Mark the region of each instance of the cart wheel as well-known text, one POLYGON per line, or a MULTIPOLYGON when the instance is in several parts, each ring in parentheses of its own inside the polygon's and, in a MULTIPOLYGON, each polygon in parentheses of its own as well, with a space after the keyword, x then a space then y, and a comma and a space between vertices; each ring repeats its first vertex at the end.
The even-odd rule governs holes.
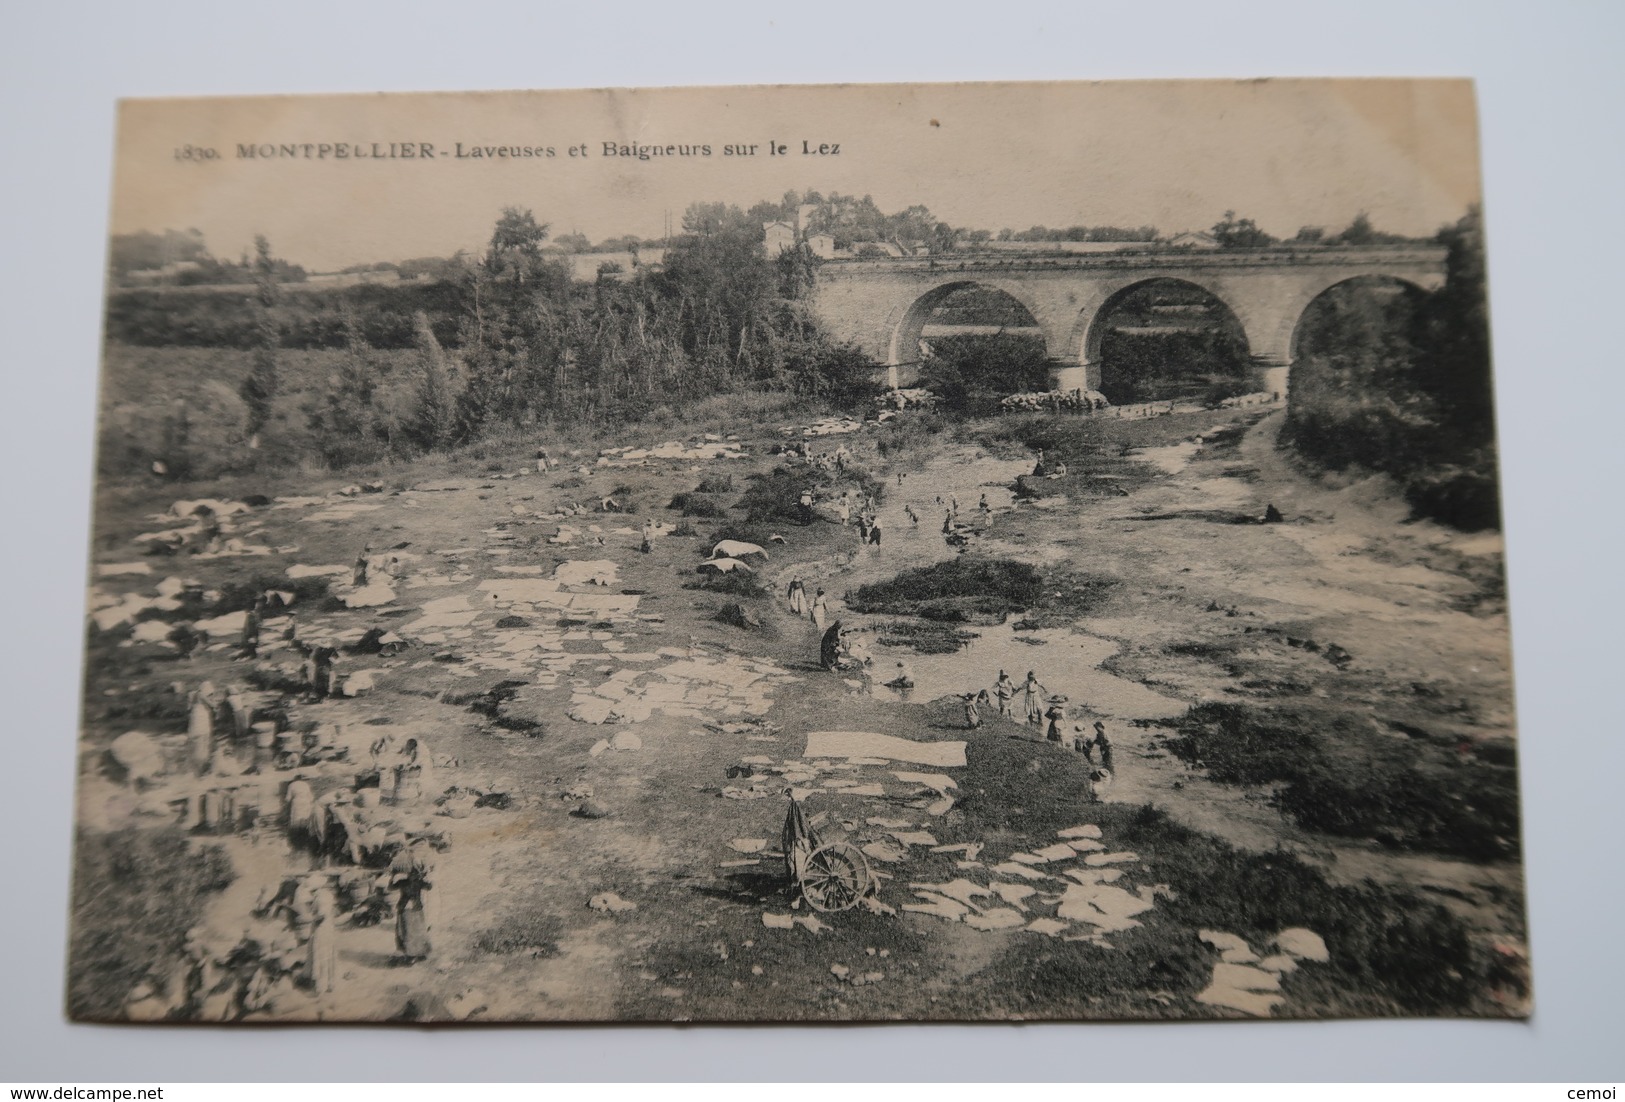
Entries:
POLYGON ((865 857, 860 850, 846 843, 834 843, 814 850, 806 859, 798 880, 803 896, 814 910, 826 912, 847 910, 857 905, 873 888, 873 877, 865 857))

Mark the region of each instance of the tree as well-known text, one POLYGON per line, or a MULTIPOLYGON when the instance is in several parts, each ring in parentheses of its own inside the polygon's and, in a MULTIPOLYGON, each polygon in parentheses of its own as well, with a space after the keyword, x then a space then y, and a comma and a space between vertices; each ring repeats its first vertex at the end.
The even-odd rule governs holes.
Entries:
POLYGON ((1377 237, 1367 212, 1361 211, 1355 216, 1350 225, 1337 236, 1342 245, 1360 246, 1372 244, 1377 237))
POLYGON ((473 439, 497 422, 522 423, 535 417, 537 410, 552 410, 568 386, 564 336, 567 330, 571 283, 569 263, 548 257, 540 251, 549 227, 536 221, 531 211, 508 206, 495 225, 485 259, 467 275, 466 293, 469 304, 460 333, 466 371, 465 384, 457 398, 457 439, 473 439))
POLYGON ((1486 447, 1494 442, 1494 417, 1489 326, 1481 211, 1475 204, 1453 225, 1440 230, 1436 239, 1447 247, 1445 286, 1429 298, 1426 323, 1431 354, 1418 374, 1418 384, 1436 399, 1450 432, 1467 447, 1486 447))
POLYGON ((772 328, 770 304, 778 296, 780 273, 762 251, 761 228, 736 207, 720 203, 695 203, 683 216, 685 235, 668 250, 658 286, 667 309, 675 310, 678 337, 698 373, 696 381, 711 387, 726 386, 730 380, 770 378, 778 369, 767 342, 772 328))
POLYGON ((259 434, 271 420, 274 400, 279 387, 278 368, 278 350, 280 343, 280 330, 273 312, 279 298, 276 280, 276 263, 273 259, 268 241, 263 235, 255 235, 254 281, 256 307, 256 340, 249 374, 242 382, 239 393, 248 411, 247 424, 250 448, 257 448, 259 434))
POLYGON ((1221 221, 1213 226, 1211 232, 1222 248, 1253 248, 1264 247, 1275 243, 1276 239, 1264 231, 1250 218, 1237 219, 1235 212, 1227 209, 1221 221))
POLYGON ((405 427, 407 438, 421 450, 436 450, 449 446, 455 437, 457 405, 453 377, 448 367, 445 354, 424 312, 419 310, 414 317, 414 332, 419 354, 418 376, 414 384, 411 408, 405 427))
POLYGON ((386 434, 385 426, 375 402, 378 374, 370 348, 362 335, 359 318, 352 307, 345 305, 342 317, 346 338, 346 350, 337 372, 330 376, 323 392, 306 410, 309 428, 318 441, 324 457, 332 466, 377 460, 386 434))
POLYGON ((494 228, 485 259, 486 268, 493 278, 507 278, 522 283, 532 276, 544 261, 540 246, 547 240, 549 225, 537 223, 531 211, 513 207, 505 207, 494 228))

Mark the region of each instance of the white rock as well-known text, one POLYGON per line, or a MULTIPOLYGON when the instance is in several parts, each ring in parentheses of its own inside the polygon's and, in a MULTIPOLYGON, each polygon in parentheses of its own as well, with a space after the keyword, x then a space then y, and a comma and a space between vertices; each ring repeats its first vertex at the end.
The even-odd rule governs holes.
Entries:
POLYGON ((620 897, 612 892, 595 895, 589 901, 588 906, 592 909, 608 913, 620 913, 637 909, 637 905, 620 897))

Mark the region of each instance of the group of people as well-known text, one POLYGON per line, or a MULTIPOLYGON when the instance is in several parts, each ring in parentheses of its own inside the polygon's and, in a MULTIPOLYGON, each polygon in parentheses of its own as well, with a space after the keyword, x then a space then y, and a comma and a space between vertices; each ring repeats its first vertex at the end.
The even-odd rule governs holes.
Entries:
POLYGON ((837 515, 843 527, 850 527, 856 519, 860 544, 877 547, 881 544, 881 532, 877 512, 877 503, 865 494, 859 493, 854 501, 851 491, 843 491, 836 504, 837 515))
POLYGON ((1023 717, 1028 724, 1042 725, 1048 718, 1052 741, 1060 741, 1056 724, 1064 718, 1063 699, 1053 698, 1038 681, 1034 671, 1028 671, 1024 684, 1019 685, 1001 668, 991 688, 965 693, 963 698, 967 728, 973 729, 981 726, 981 708, 990 706, 996 700, 999 716, 1015 720, 1016 697, 1020 696, 1023 717), (1046 698, 1050 700, 1047 714, 1045 707, 1046 698))
POLYGON ((187 712, 186 765, 196 775, 229 771, 229 759, 249 745, 256 747, 256 754, 247 769, 257 771, 271 763, 262 759, 254 731, 258 702, 243 687, 235 686, 222 692, 212 682, 205 680, 189 693, 187 712))
POLYGON ((815 593, 809 596, 805 585, 798 576, 789 583, 786 595, 790 610, 797 616, 806 615, 817 630, 823 632, 826 628, 829 616, 828 601, 825 591, 822 587, 817 587, 815 593))
POLYGON ((1082 724, 1073 724, 1069 733, 1063 730, 1067 721, 1066 698, 1049 692, 1037 679, 1035 671, 1028 671, 1025 681, 1018 684, 1002 668, 991 688, 963 694, 962 701, 967 729, 977 729, 982 725, 981 710, 996 702, 999 716, 1015 721, 1019 707, 1021 721, 1043 729, 1045 741, 1069 748, 1086 756, 1090 764, 1090 800, 1096 799, 1101 788, 1109 784, 1115 775, 1114 752, 1103 721, 1094 721, 1092 729, 1086 732, 1082 724))

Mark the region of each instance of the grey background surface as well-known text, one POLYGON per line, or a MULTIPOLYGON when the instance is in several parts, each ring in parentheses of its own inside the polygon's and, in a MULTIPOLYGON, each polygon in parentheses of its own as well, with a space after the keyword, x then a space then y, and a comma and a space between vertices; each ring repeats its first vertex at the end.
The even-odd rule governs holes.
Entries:
POLYGON ((876 4, 664 4, 640 7, 471 2, 335 4, 288 0, 276 3, 8 4, 0 47, 0 333, 4 590, 0 669, 8 720, 0 730, 0 928, 6 935, 0 978, 0 1081, 61 1084, 98 1081, 680 1079, 1600 1080, 1622 1073, 1620 798, 1625 761, 1619 727, 1621 376, 1620 204, 1625 154, 1620 138, 1622 9, 1606 4, 1166 2, 1152 5, 1033 3, 888 9, 876 4), (1479 80, 1503 469, 1522 745, 1537 1016, 1528 1024, 1457 1022, 1250 1023, 1155 1026, 901 1026, 874 1028, 168 1029, 71 1026, 62 1017, 73 763, 113 105, 117 96, 787 82, 1249 76, 1260 75, 1469 75, 1479 80))

